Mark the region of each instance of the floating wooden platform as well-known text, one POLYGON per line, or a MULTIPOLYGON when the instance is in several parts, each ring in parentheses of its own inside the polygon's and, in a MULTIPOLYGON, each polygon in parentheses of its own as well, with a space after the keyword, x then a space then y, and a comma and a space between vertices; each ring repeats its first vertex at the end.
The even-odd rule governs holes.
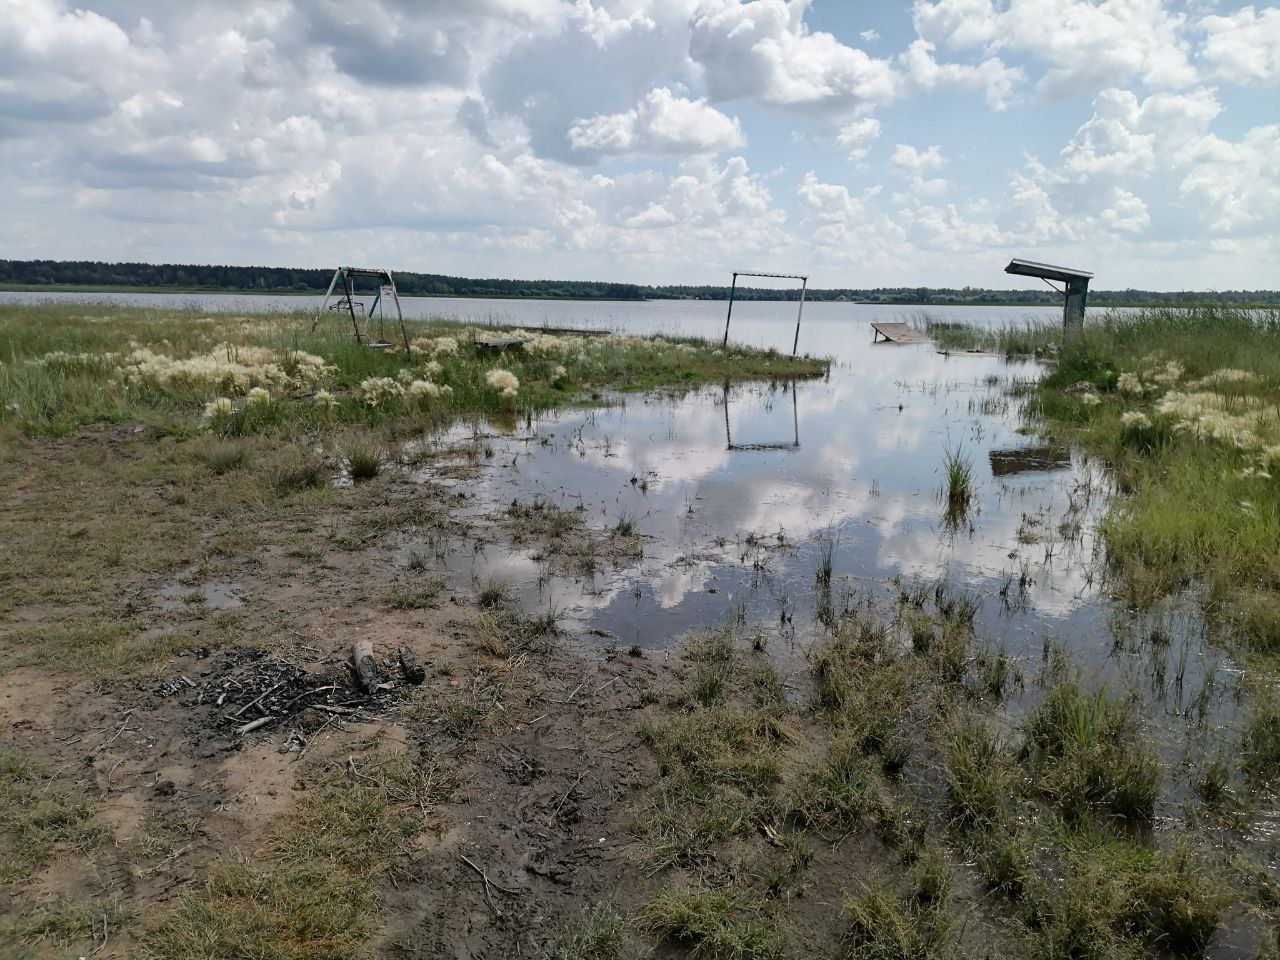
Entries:
POLYGON ((524 345, 526 343, 531 342, 531 338, 517 337, 507 337, 505 338, 476 338, 474 341, 475 346, 485 349, 502 350, 524 345))
POLYGON ((950 357, 983 357, 1004 358, 1009 355, 1003 352, 982 350, 974 349, 970 350, 950 349, 940 349, 936 351, 939 355, 950 357))
POLYGON ((1034 446, 1028 447, 989 450, 988 455, 993 476, 998 477, 1014 475, 1030 472, 1044 472, 1068 468, 1071 463, 1069 450, 1065 447, 1053 446, 1034 446))
POLYGON ((875 333, 872 342, 879 342, 882 337, 885 341, 897 343, 924 343, 931 342, 931 338, 925 334, 905 323, 877 322, 871 324, 875 333))

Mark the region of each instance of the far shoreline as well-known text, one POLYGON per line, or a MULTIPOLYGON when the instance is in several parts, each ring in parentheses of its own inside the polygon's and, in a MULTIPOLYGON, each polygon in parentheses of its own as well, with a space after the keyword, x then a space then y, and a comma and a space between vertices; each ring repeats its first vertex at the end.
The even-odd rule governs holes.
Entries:
MULTIPOLYGON (((204 296, 262 296, 314 299, 324 296, 320 291, 273 290, 228 288, 122 286, 118 285, 32 285, 0 283, 0 293, 97 294, 101 293, 145 295, 162 294, 204 296)), ((485 300, 590 303, 708 302, 728 304, 728 298, 659 297, 628 298, 445 294, 416 294, 401 294, 401 299, 466 300, 485 300)), ((845 300, 808 298, 806 303, 829 303, 853 306, 979 308, 1054 308, 1057 304, 1031 301, 994 302, 845 300)), ((1094 309, 1159 306, 1186 307, 1203 301, 1107 301, 1091 303, 1094 309)), ((742 298, 736 302, 798 303, 798 298, 742 298)), ((1242 303, 1236 305, 1251 307, 1276 306, 1280 303, 1242 303)))

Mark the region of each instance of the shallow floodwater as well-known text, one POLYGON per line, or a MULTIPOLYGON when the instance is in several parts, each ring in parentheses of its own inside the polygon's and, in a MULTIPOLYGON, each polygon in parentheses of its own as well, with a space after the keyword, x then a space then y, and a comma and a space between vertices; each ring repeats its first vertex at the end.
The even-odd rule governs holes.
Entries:
MULTIPOLYGON (((805 653, 821 635, 824 604, 837 611, 860 602, 891 608, 902 592, 941 586, 977 601, 976 629, 981 645, 1013 655, 1028 687, 1059 650, 1092 681, 1105 682, 1116 694, 1136 692, 1156 716, 1189 717, 1195 708, 1208 728, 1234 715, 1230 664, 1204 644, 1195 614, 1174 608, 1161 616, 1174 641, 1157 649, 1144 642, 1153 621, 1128 616, 1105 596, 1097 526, 1112 490, 1106 470, 1077 451, 1047 447, 1023 426, 1017 387, 1041 375, 1038 365, 989 356, 945 356, 930 345, 875 344, 865 320, 818 321, 807 326, 800 348, 836 356, 829 376, 822 380, 702 387, 683 394, 619 395, 615 407, 542 414, 507 431, 458 428, 437 444, 487 447, 480 478, 456 482, 481 517, 516 501, 583 510, 588 524, 604 531, 627 519, 643 536, 643 559, 576 578, 544 559, 538 547, 511 550, 494 546, 448 555, 441 565, 481 583, 494 578, 511 586, 527 612, 555 611, 567 624, 625 647, 662 648, 698 627, 736 623, 765 646, 784 669, 802 670, 805 653), (975 505, 963 522, 948 522, 942 499, 944 453, 957 450, 972 461, 977 488, 975 505), (828 592, 817 575, 829 553, 834 574, 828 592)), ((771 319, 736 317, 734 331, 743 340, 768 344, 778 331, 771 319)), ((1173 726, 1155 732, 1171 752, 1185 737, 1173 726)), ((423 545, 405 543, 404 556, 423 545)))
MULTIPOLYGON (((822 380, 716 385, 686 391, 611 396, 607 407, 546 412, 519 423, 460 426, 422 444, 435 449, 420 477, 461 492, 480 536, 472 543, 423 541, 407 533, 395 544, 400 564, 422 557, 452 580, 501 581, 528 614, 555 612, 561 625, 590 643, 663 650, 698 628, 732 624, 775 659, 797 698, 803 694, 808 651, 825 635, 824 614, 864 605, 891 612, 902 595, 938 589, 973 600, 978 648, 1009 653, 1021 677, 995 718, 1012 724, 1040 699, 1038 679, 1062 660, 1114 694, 1136 696, 1168 773, 1155 818, 1180 831, 1191 778, 1206 758, 1232 755, 1238 741, 1240 671, 1223 652, 1209 645, 1194 601, 1175 602, 1155 614, 1133 615, 1108 596, 1098 526, 1114 491, 1106 468, 1076 450, 1048 447, 1023 424, 1019 387, 1040 376, 1039 365, 977 355, 945 356, 930 345, 874 344, 870 322, 915 320, 920 308, 823 303, 806 305, 799 349, 835 358, 822 380), (486 534, 486 524, 514 501, 582 510, 585 523, 600 532, 626 521, 640 534, 641 557, 616 563, 604 556, 589 577, 542 555, 542 545, 508 548, 506 536, 486 534), (949 522, 942 499, 944 454, 958 451, 971 461, 978 494, 969 515, 949 522), (453 457, 469 468, 458 481, 440 467, 453 457), (830 558, 830 589, 818 575, 830 558)), ((407 314, 487 322, 718 337, 723 333, 725 303, 677 301, 637 303, 442 300, 406 299, 407 314)), ((744 302, 735 307, 731 336, 735 341, 790 350, 796 304, 744 302)), ((95 298, 241 312, 304 308, 303 298, 119 296, 95 298)), ((933 317, 988 324, 1057 316, 1051 309, 927 308, 933 317)), ((1208 955, 1217 958, 1255 956, 1261 931, 1238 917, 1224 925, 1208 955)), ((1244 831, 1247 843, 1271 844, 1280 833, 1280 806, 1263 802, 1244 831)), ((176 606, 190 595, 178 580, 164 594, 176 606)))
MULTIPOLYGON (((738 622, 755 633, 784 668, 802 669, 804 654, 822 633, 819 614, 863 601, 893 605, 900 593, 938 584, 976 600, 979 643, 1014 656, 1029 686, 1059 649, 1091 680, 1140 697, 1148 714, 1173 719, 1153 732, 1172 750, 1185 739, 1176 724, 1194 721, 1225 741, 1236 714, 1237 670, 1207 643, 1192 604, 1176 605, 1159 615, 1171 643, 1145 643, 1156 622, 1131 616, 1106 597, 1097 526, 1111 491, 1107 471, 1075 451, 1046 449, 1023 430, 1016 384, 1039 376, 1039 367, 988 356, 943 356, 931 345, 873 344, 871 321, 923 322, 923 315, 978 325, 1060 318, 1056 308, 984 307, 908 307, 820 302, 804 306, 798 350, 835 358, 825 380, 706 387, 679 394, 621 395, 607 408, 543 413, 511 430, 459 428, 432 442, 446 448, 484 445, 482 476, 457 484, 471 499, 470 513, 481 518, 516 500, 583 509, 587 523, 602 530, 628 519, 643 536, 643 560, 618 566, 602 562, 595 576, 575 579, 541 558, 538 549, 457 551, 440 559, 443 568, 482 580, 502 579, 528 612, 556 611, 566 624, 625 646, 663 647, 698 627, 738 622), (946 450, 959 450, 972 461, 977 487, 976 505, 962 524, 947 524, 940 495, 946 450), (833 574, 830 592, 815 577, 829 552, 833 574)), ((405 297, 405 315, 493 323, 721 338, 727 305, 717 301, 536 301, 405 297)), ((320 298, 253 295, 0 293, 0 302, 76 301, 237 313, 314 310, 320 298)), ((791 351, 798 303, 738 301, 729 335, 739 342, 791 351)), ((402 556, 425 546, 405 541, 402 556)))

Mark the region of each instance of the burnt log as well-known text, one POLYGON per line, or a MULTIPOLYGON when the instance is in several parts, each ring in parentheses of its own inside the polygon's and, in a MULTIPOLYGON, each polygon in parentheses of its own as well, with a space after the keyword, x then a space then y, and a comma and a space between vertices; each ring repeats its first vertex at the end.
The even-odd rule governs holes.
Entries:
POLYGON ((371 641, 365 639, 354 642, 353 646, 350 665, 356 684, 367 693, 371 693, 376 690, 378 683, 378 665, 373 656, 373 649, 371 641))
POLYGON ((425 681, 426 670, 420 665, 411 651, 401 646, 397 652, 398 659, 401 671, 406 682, 417 686, 425 681))

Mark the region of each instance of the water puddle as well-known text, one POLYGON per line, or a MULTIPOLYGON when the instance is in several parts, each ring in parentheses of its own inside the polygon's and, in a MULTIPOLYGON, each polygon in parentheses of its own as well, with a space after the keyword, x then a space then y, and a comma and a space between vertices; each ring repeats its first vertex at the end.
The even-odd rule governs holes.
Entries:
POLYGON ((157 606, 163 611, 173 611, 196 605, 201 605, 212 611, 232 610, 243 606, 246 593, 241 585, 229 582, 200 581, 198 571, 194 568, 188 568, 180 573, 177 577, 157 590, 157 606))

